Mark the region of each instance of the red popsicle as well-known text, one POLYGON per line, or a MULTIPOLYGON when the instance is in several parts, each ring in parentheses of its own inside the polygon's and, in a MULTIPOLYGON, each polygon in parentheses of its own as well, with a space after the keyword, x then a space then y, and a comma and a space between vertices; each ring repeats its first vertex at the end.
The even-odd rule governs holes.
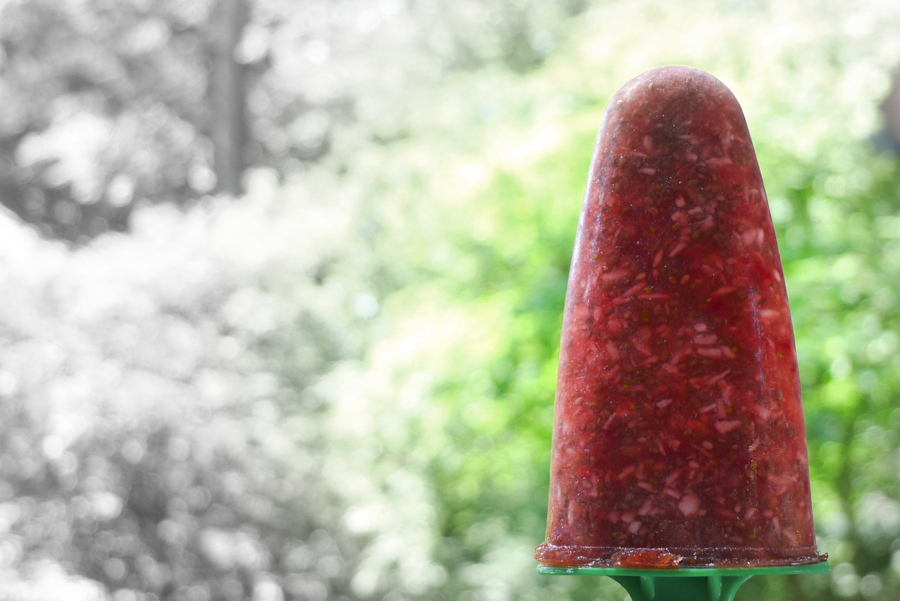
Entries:
POLYGON ((652 70, 631 80, 611 99, 598 137, 579 226, 566 301, 557 390, 547 541, 537 548, 536 559, 548 567, 595 566, 646 568, 684 566, 779 566, 820 562, 812 519, 806 442, 795 348, 782 267, 757 160, 741 107, 728 89, 713 76, 689 67, 671 66, 652 70))

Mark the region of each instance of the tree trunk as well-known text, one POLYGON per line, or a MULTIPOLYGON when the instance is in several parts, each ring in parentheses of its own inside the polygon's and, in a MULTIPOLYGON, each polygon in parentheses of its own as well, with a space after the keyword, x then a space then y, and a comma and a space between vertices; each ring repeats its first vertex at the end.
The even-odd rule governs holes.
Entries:
POLYGON ((244 149, 247 138, 247 128, 244 67, 235 60, 235 52, 249 17, 248 0, 219 0, 213 12, 210 26, 211 56, 209 94, 211 112, 210 135, 213 143, 214 157, 213 169, 216 177, 216 191, 237 196, 243 192, 241 178, 245 166, 244 149))

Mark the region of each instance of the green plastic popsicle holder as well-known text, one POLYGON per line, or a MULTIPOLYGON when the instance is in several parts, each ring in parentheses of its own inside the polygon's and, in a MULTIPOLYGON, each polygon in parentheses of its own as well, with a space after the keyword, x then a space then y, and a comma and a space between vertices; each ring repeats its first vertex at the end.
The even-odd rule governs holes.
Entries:
POLYGON ((596 575, 610 577, 619 583, 628 593, 633 601, 732 601, 740 586, 755 575, 825 574, 829 569, 826 561, 816 563, 799 565, 737 568, 687 568, 641 569, 594 567, 573 567, 567 568, 539 566, 538 573, 546 575, 596 575))

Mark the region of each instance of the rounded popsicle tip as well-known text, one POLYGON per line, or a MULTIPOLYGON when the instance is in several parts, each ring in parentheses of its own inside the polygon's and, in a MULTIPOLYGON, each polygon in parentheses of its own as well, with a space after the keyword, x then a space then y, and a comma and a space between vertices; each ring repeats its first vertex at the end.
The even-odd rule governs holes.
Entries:
POLYGON ((739 103, 728 87, 714 76, 696 68, 680 65, 670 65, 652 69, 636 76, 619 89, 610 101, 604 121, 604 130, 636 126, 652 132, 654 125, 667 124, 674 126, 685 126, 689 129, 701 132, 714 126, 719 134, 732 132, 742 137, 749 138, 746 122, 739 103))
MULTIPOLYGON (((737 181, 742 178, 759 179, 758 166, 747 123, 739 103, 727 86, 712 75, 695 68, 678 65, 670 65, 649 70, 632 79, 616 92, 609 103, 601 126, 592 171, 597 184, 590 192, 602 194, 623 185, 632 187, 641 181, 626 165, 641 162, 639 172, 652 177, 646 183, 652 187, 663 186, 673 191, 678 183, 698 179, 708 180, 703 186, 708 194, 716 185, 715 181, 737 181), (746 168, 748 172, 740 174, 733 170, 746 168)), ((761 182, 753 183, 748 180, 744 183, 759 189, 762 195, 761 182)))
POLYGON ((613 99, 612 106, 618 102, 623 102, 636 95, 645 95, 655 98, 670 97, 701 92, 706 95, 717 95, 728 99, 735 104, 739 104, 727 86, 714 76, 704 71, 692 67, 680 65, 668 65, 649 70, 631 79, 618 91, 613 99))
POLYGON ((714 88, 718 87, 727 90, 726 86, 714 76, 697 68, 681 65, 667 65, 648 70, 634 77, 622 87, 622 91, 637 86, 647 86, 652 88, 658 85, 689 88, 700 85, 714 88))

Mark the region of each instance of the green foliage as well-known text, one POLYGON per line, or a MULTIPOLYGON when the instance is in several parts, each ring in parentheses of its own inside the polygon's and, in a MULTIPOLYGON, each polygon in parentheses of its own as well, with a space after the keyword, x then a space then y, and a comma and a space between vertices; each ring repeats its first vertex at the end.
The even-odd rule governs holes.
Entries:
POLYGON ((586 15, 566 46, 530 77, 505 83, 502 96, 485 93, 474 80, 457 80, 459 98, 442 89, 445 104, 476 95, 493 108, 484 131, 444 133, 439 123, 433 136, 451 135, 462 155, 456 164, 445 157, 440 171, 426 165, 414 198, 426 200, 435 223, 393 224, 401 233, 388 241, 424 251, 409 254, 419 276, 385 302, 385 315, 413 328, 381 343, 396 349, 417 339, 417 352, 394 365, 396 383, 415 376, 425 388, 408 412, 391 414, 418 435, 408 438, 402 453, 414 456, 436 503, 433 555, 445 569, 445 582, 431 594, 474 598, 595 598, 601 584, 550 581, 533 577, 527 557, 542 538, 556 357, 567 267, 594 134, 603 101, 628 78, 659 63, 686 62, 713 72, 732 88, 744 105, 760 156, 780 240, 794 316, 807 414, 816 512, 823 550, 832 553, 833 576, 758 579, 741 592, 740 598, 890 599, 900 587, 895 556, 900 546, 900 490, 897 478, 897 290, 896 215, 900 170, 894 156, 876 154, 867 139, 875 130, 875 107, 896 57, 889 30, 875 24, 888 6, 867 5, 866 40, 852 27, 839 28, 843 13, 836 3, 820 16, 799 15, 800 4, 716 7, 699 1, 690 9, 647 2, 600 5, 586 15), (641 22, 637 48, 631 28, 612 29, 609 23, 634 23, 649 10, 656 17, 641 22), (472 184, 449 192, 445 188, 453 181, 472 184), (714 30, 698 14, 716 23, 714 30))

